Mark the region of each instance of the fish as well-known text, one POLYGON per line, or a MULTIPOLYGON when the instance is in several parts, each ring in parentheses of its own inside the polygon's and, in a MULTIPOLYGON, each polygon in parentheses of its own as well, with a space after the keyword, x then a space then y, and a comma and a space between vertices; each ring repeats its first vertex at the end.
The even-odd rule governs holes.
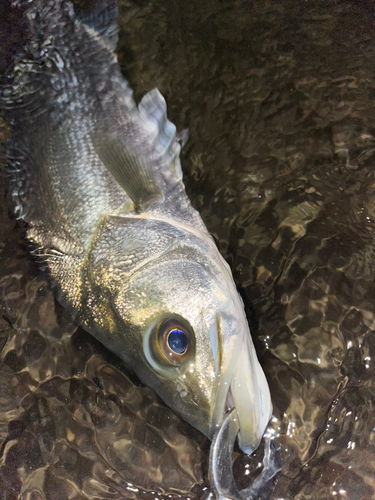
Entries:
POLYGON ((242 301, 237 291, 230 268, 186 194, 181 167, 180 152, 187 139, 186 130, 179 133, 168 118, 165 99, 157 89, 150 90, 137 105, 130 86, 121 73, 115 53, 118 34, 116 1, 95 0, 89 9, 75 7, 67 0, 8 0, 8 5, 22 16, 22 39, 10 65, 0 78, 0 115, 12 127, 12 137, 8 145, 6 165, 17 217, 25 221, 31 251, 48 277, 56 298, 70 313, 78 324, 124 361, 127 366, 169 406, 184 419, 212 440, 217 435, 229 411, 235 412, 238 443, 244 453, 250 454, 257 448, 272 414, 272 402, 266 377, 256 355, 242 301))

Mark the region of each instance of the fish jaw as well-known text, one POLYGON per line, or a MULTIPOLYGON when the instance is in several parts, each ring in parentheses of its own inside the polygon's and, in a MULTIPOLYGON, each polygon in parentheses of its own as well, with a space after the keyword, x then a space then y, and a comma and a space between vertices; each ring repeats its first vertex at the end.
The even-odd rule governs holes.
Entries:
POLYGON ((265 375, 256 355, 255 350, 250 340, 250 335, 246 335, 244 339, 240 355, 230 389, 232 394, 234 406, 236 410, 239 422, 239 432, 238 439, 241 450, 250 455, 259 445, 261 439, 272 414, 272 406, 270 393, 267 381, 265 375))
POLYGON ((267 425, 272 415, 272 406, 269 388, 265 375, 256 355, 248 328, 242 328, 240 333, 236 337, 232 337, 232 346, 227 346, 222 355, 222 369, 218 376, 215 405, 212 418, 211 433, 211 438, 222 425, 226 412, 235 408, 239 427, 238 440, 240 449, 247 454, 251 454, 258 447, 267 425))

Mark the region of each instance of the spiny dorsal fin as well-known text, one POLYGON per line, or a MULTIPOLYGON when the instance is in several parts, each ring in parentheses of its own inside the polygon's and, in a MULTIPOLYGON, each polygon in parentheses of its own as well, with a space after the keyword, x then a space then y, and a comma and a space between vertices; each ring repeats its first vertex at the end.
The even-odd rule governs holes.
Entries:
POLYGON ((95 151, 104 165, 111 173, 119 184, 133 201, 137 210, 144 210, 158 200, 163 198, 160 188, 155 179, 151 163, 145 160, 143 156, 136 153, 134 149, 124 142, 122 138, 114 134, 108 134, 103 133, 92 136, 92 141, 95 151))
POLYGON ((156 88, 144 95, 138 107, 142 123, 159 156, 160 162, 168 167, 176 176, 180 180, 182 180, 182 172, 179 158, 182 145, 187 141, 187 130, 180 135, 176 135, 176 127, 167 117, 167 106, 164 98, 156 88))

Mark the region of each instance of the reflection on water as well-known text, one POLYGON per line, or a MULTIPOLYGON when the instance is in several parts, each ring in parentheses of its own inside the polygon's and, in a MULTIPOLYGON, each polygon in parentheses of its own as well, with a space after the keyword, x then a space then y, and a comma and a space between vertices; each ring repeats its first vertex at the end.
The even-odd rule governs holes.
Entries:
MULTIPOLYGON (((274 405, 273 427, 278 431, 283 457, 283 471, 270 498, 277 499, 367 499, 375 497, 375 414, 374 410, 375 302, 375 257, 374 253, 375 205, 375 52, 373 7, 360 2, 271 0, 262 2, 205 0, 155 1, 121 0, 119 60, 138 98, 156 85, 167 99, 170 117, 180 129, 189 126, 190 138, 184 150, 183 165, 188 192, 232 267, 248 310, 253 336, 270 384, 274 405)), ((46 282, 29 257, 21 225, 8 216, 9 196, 1 208, 0 279, 2 315, 0 326, 1 363, 0 368, 0 498, 75 499, 161 498, 160 494, 199 498, 208 486, 207 465, 209 442, 165 407, 150 390, 139 385, 118 360, 82 330, 78 330, 61 307, 55 304, 46 282)), ((260 449, 251 459, 235 451, 234 473, 240 487, 245 487, 257 473, 262 454, 260 449)))

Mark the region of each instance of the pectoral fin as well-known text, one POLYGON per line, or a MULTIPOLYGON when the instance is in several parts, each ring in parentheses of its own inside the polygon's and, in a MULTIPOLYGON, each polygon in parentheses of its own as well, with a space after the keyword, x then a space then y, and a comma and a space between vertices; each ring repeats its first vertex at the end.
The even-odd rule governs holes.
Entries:
POLYGON ((92 142, 96 152, 103 164, 111 173, 119 184, 133 201, 137 210, 143 210, 163 197, 161 190, 155 179, 151 163, 139 154, 120 137, 113 134, 107 134, 103 133, 92 136, 92 142))

